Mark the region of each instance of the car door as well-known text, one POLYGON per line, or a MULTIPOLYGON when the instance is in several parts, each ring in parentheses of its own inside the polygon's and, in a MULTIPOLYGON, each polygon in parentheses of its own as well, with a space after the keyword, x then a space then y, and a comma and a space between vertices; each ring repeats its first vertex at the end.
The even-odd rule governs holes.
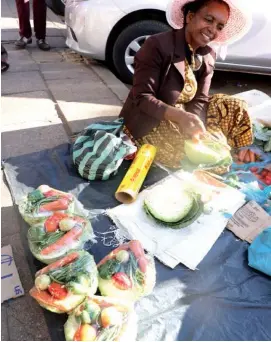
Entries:
POLYGON ((260 73, 271 74, 271 14, 271 1, 267 0, 256 0, 258 1, 249 2, 251 7, 252 15, 252 26, 250 30, 240 41, 228 46, 227 58, 223 62, 222 58, 218 58, 216 65, 218 69, 222 69, 238 71, 246 71, 260 73))

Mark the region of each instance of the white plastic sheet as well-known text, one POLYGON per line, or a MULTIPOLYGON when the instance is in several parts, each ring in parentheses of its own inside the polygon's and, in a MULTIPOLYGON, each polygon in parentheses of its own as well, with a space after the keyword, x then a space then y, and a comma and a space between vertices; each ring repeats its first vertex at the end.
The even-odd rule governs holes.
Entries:
MULTIPOLYGON (((219 194, 214 195, 212 199, 207 205, 212 212, 208 214, 202 214, 198 220, 188 227, 178 230, 160 226, 147 216, 143 208, 143 204, 144 198, 150 189, 147 189, 142 192, 134 203, 126 205, 122 205, 106 211, 124 236, 130 239, 138 239, 142 244, 145 249, 154 255, 162 262, 166 265, 172 268, 176 267, 180 262, 194 271, 213 245, 226 226, 229 217, 235 213, 245 202, 244 195, 238 191, 229 187, 225 188, 219 188, 219 194)), ((186 186, 190 187, 194 187, 200 192, 204 192, 207 187, 194 179, 191 174, 181 171, 177 173, 181 179, 186 179, 186 186)), ((176 189, 181 186, 181 181, 171 176, 169 176, 161 182, 173 182, 176 189)), ((208 185, 209 191, 211 186, 208 185)))

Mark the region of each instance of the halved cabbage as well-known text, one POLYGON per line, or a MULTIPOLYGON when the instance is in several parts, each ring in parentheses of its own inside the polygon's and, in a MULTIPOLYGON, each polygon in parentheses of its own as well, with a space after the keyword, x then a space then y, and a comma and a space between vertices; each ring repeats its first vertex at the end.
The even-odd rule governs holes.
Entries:
POLYGON ((143 207, 147 214, 153 218, 157 223, 174 228, 183 228, 188 226, 194 222, 203 212, 203 204, 199 195, 181 187, 177 188, 172 186, 165 186, 162 184, 149 191, 145 199, 143 207))

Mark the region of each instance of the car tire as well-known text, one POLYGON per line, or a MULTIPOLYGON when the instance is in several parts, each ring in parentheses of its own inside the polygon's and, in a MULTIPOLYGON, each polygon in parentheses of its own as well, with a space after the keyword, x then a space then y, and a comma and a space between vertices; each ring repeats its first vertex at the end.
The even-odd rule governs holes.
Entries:
MULTIPOLYGON (((119 77, 123 82, 128 84, 132 84, 133 76, 133 72, 129 68, 126 63, 125 56, 127 57, 128 46, 129 47, 131 43, 138 40, 140 46, 142 45, 145 39, 142 38, 142 43, 140 37, 148 36, 170 30, 169 26, 162 22, 154 20, 145 20, 143 21, 137 22, 125 28, 118 37, 113 47, 113 53, 112 55, 113 65, 119 77)), ((131 64, 130 68, 134 68, 131 64)))
POLYGON ((65 8, 65 7, 64 3, 60 0, 46 0, 46 3, 49 8, 56 14, 59 15, 64 16, 65 8))

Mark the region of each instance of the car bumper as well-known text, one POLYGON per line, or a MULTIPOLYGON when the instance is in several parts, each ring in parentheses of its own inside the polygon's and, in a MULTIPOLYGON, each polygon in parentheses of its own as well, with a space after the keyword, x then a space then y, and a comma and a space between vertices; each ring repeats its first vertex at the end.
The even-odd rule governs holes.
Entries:
POLYGON ((116 6, 112 0, 92 0, 84 1, 68 0, 66 4, 65 13, 65 19, 67 27, 67 36, 66 43, 68 47, 84 55, 90 56, 101 60, 105 60, 106 46, 108 38, 112 29, 119 19, 123 17, 124 13, 116 6))

